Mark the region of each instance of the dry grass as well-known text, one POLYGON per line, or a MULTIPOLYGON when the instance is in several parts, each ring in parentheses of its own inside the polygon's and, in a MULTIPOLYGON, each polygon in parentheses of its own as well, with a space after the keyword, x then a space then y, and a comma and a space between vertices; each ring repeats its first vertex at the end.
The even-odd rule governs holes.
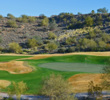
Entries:
POLYGON ((11 82, 6 80, 0 80, 0 86, 1 88, 5 88, 11 84, 11 82))
POLYGON ((35 55, 32 57, 26 59, 41 59, 50 57, 55 56, 59 56, 72 55, 88 55, 101 56, 110 56, 110 52, 74 52, 76 53, 72 53, 58 54, 45 54, 41 55, 43 54, 35 55))
POLYGON ((78 93, 83 92, 87 92, 88 87, 88 83, 91 81, 93 81, 95 85, 96 84, 100 84, 102 80, 101 77, 102 74, 79 74, 75 75, 69 78, 69 81, 70 83, 73 87, 73 92, 78 93))
POLYGON ((13 74, 22 74, 32 72, 32 68, 25 66, 23 61, 12 61, 8 62, 4 62, 0 63, 0 70, 4 70, 9 72, 13 74))

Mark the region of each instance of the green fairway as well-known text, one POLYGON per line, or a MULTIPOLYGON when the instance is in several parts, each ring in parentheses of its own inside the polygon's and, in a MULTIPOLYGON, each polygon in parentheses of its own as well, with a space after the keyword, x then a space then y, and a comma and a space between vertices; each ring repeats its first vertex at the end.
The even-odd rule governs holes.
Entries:
MULTIPOLYGON (((73 71, 60 71, 52 69, 43 68, 39 67, 40 64, 51 63, 72 63, 70 64, 75 63, 79 63, 84 65, 84 64, 88 65, 86 64, 98 64, 103 66, 109 61, 110 57, 93 56, 81 55, 73 55, 69 56, 66 56, 52 57, 44 59, 35 60, 29 59, 25 60, 21 60, 27 62, 28 64, 34 67, 35 67, 36 71, 35 69, 33 72, 26 74, 14 74, 14 75, 9 73, 9 72, 4 71, 0 71, 0 79, 5 80, 14 81, 19 82, 17 81, 22 81, 26 82, 27 85, 29 89, 27 92, 28 93, 34 94, 39 93, 40 88, 41 90, 42 84, 41 86, 42 78, 47 77, 51 74, 53 73, 56 74, 60 74, 66 79, 67 79, 72 76, 76 74, 82 73, 86 73, 85 72, 81 70, 73 71)), ((0 61, 3 62, 22 58, 26 58, 28 57, 8 56, 3 56, 1 57, 0 55, 0 61)), ((92 65, 91 68, 92 70, 92 65)), ((95 72, 95 69, 94 70, 95 72)), ((97 71, 96 72, 97 74, 97 71)))
POLYGON ((104 66, 104 65, 97 64, 93 64, 81 63, 43 63, 45 64, 40 64, 39 67, 51 69, 61 71, 70 71, 83 72, 96 73, 100 73, 102 70, 104 66))
POLYGON ((5 56, 1 55, 0 58, 0 62, 5 62, 18 59, 32 57, 30 56, 5 56))

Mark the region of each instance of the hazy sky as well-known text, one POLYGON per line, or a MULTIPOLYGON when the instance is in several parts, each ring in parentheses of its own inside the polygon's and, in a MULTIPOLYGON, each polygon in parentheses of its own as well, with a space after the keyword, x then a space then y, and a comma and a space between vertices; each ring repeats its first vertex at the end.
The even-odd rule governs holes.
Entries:
POLYGON ((1 13, 4 17, 5 16, 9 13, 10 13, 18 17, 23 14, 29 15, 32 16, 39 16, 41 14, 45 14, 46 16, 57 15, 62 12, 67 12, 71 13, 76 14, 79 12, 84 13, 88 13, 92 11, 90 10, 95 10, 96 12, 98 8, 100 8, 107 7, 105 8, 109 9, 109 13, 110 12, 110 0, 0 0, 0 15, 1 13))

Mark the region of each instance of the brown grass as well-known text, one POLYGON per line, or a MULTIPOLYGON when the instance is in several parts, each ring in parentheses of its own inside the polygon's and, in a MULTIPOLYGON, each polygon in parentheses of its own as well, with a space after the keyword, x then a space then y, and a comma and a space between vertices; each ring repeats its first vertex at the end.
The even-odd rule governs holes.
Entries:
POLYGON ((23 61, 9 61, 11 62, 6 62, 0 63, 0 70, 4 70, 9 72, 13 74, 20 74, 32 72, 32 68, 25 66, 23 61))
POLYGON ((88 87, 88 83, 91 81, 93 81, 95 85, 96 84, 100 84, 102 80, 101 77, 102 74, 79 74, 75 75, 69 78, 69 81, 70 83, 73 87, 73 92, 78 93, 83 92, 87 92, 88 87))
POLYGON ((101 56, 110 56, 110 52, 74 52, 76 53, 72 53, 58 54, 45 54, 41 55, 43 54, 35 55, 32 57, 26 59, 42 59, 54 56, 59 56, 72 55, 88 55, 101 56))
POLYGON ((10 85, 12 83, 10 81, 4 80, 0 80, 0 88, 4 88, 10 85))

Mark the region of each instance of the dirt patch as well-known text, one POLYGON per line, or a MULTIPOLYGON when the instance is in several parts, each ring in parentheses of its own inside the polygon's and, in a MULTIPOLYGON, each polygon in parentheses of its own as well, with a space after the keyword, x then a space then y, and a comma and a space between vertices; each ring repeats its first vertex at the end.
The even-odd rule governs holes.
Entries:
POLYGON ((0 80, 0 88, 4 88, 10 85, 12 83, 10 81, 4 80, 0 80))
POLYGON ((0 70, 4 70, 10 72, 12 74, 22 74, 32 72, 32 68, 29 67, 23 64, 25 63, 22 61, 11 61, 9 62, 1 62, 0 65, 0 70))
POLYGON ((88 87, 88 83, 91 81, 93 81, 95 85, 96 84, 100 84, 102 80, 101 78, 102 74, 79 74, 75 75, 69 78, 69 81, 70 83, 73 87, 73 92, 78 93, 83 92, 87 92, 88 87))

